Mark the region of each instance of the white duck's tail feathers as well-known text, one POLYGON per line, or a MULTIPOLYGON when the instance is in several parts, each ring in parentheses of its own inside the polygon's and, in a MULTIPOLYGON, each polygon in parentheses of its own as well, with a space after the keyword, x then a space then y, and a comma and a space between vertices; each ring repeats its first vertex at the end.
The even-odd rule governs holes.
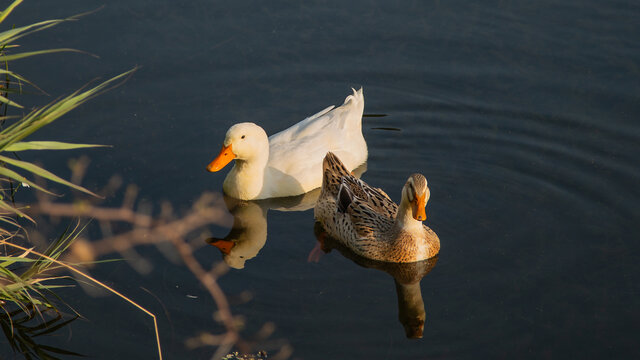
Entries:
POLYGON ((344 105, 345 105, 352 101, 357 104, 359 105, 364 103, 363 87, 362 89, 362 86, 359 90, 355 90, 355 88, 352 88, 353 94, 349 95, 345 98, 344 105))
POLYGON ((348 95, 345 99, 344 104, 340 106, 341 111, 348 115, 343 118, 344 124, 345 129, 351 129, 352 133, 361 133, 362 125, 362 117, 364 110, 364 100, 363 89, 356 90, 352 87, 353 94, 348 95))

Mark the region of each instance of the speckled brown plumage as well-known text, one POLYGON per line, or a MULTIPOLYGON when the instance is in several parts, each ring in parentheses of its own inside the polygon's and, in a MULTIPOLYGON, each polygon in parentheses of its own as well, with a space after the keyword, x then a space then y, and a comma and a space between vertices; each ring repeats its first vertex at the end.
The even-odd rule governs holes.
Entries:
POLYGON ((386 262, 367 258, 356 253, 350 248, 346 247, 343 242, 333 237, 327 233, 322 223, 316 222, 314 225, 314 234, 318 240, 323 244, 321 248, 326 254, 334 249, 338 251, 345 257, 362 267, 375 269, 383 271, 391 275, 399 284, 414 284, 418 282, 434 268, 438 260, 438 255, 431 258, 415 262, 405 263, 386 262))
MULTIPOLYGON (((333 153, 328 152, 323 163, 323 186, 314 210, 315 218, 322 223, 328 234, 336 238, 357 254, 373 260, 404 263, 418 261, 430 258, 438 254, 440 247, 439 238, 429 227, 422 225, 409 228, 396 219, 399 209, 383 190, 371 186, 353 176, 333 153)), ((421 174, 413 174, 403 188, 403 202, 406 193, 428 192, 426 180, 421 174)), ((402 219, 407 216, 403 212, 402 219)))

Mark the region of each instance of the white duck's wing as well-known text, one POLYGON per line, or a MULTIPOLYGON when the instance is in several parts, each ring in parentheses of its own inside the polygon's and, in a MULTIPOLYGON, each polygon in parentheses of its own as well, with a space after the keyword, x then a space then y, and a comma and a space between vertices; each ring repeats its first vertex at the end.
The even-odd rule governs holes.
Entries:
POLYGON ((353 94, 347 96, 343 104, 337 108, 330 106, 319 112, 303 120, 284 130, 270 136, 269 141, 272 145, 284 142, 289 142, 304 138, 308 136, 317 136, 319 132, 328 127, 344 130, 356 130, 361 133, 361 120, 364 107, 364 98, 362 89, 358 90, 353 89, 353 94))
POLYGON ((362 135, 361 123, 364 101, 362 90, 354 91, 354 95, 347 96, 343 105, 337 108, 330 107, 285 130, 273 135, 269 139, 269 160, 267 164, 269 183, 264 185, 275 190, 285 183, 290 187, 297 185, 306 192, 322 185, 322 162, 325 155, 330 151, 335 153, 344 163, 348 169, 352 170, 366 161, 367 153, 366 143, 362 135))
POLYGON ((322 118, 330 111, 336 107, 332 105, 313 115, 308 117, 296 124, 269 137, 269 142, 271 145, 290 142, 296 139, 298 139, 321 129, 328 124, 326 121, 316 121, 322 118))
MULTIPOLYGON (((307 137, 288 143, 282 143, 276 144, 270 147, 270 156, 266 171, 266 175, 269 179, 268 183, 265 182, 265 187, 274 184, 274 192, 279 188, 291 188, 296 187, 302 190, 300 193, 309 191, 322 186, 322 162, 325 154, 333 148, 339 147, 333 141, 334 137, 340 135, 330 136, 331 132, 325 131, 323 134, 324 141, 318 138, 307 137)), ((339 153, 343 153, 342 149, 339 153)))

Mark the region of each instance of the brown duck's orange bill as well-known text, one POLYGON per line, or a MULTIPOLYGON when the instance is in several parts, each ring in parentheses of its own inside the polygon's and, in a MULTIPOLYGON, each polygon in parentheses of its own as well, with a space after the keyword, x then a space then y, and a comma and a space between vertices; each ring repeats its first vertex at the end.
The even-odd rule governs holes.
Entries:
POLYGON ((421 195, 423 196, 416 197, 416 210, 414 216, 416 220, 422 221, 426 220, 426 214, 425 210, 426 204, 426 193, 421 195))
POLYGON ((218 171, 224 167, 236 157, 232 150, 232 143, 228 146, 223 146, 219 154, 212 162, 208 164, 207 169, 209 172, 213 172, 218 171))
POLYGON ((231 240, 217 239, 211 238, 213 239, 208 239, 209 244, 216 247, 223 253, 227 255, 229 254, 231 249, 234 247, 235 243, 231 240))

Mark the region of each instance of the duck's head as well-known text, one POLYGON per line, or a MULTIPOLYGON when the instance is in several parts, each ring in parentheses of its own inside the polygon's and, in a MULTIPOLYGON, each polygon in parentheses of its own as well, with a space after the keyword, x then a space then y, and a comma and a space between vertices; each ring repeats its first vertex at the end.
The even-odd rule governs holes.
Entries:
POLYGON ((234 159, 243 160, 250 160, 257 156, 263 156, 266 148, 267 155, 269 143, 266 132, 259 126, 253 123, 246 122, 233 125, 227 132, 225 138, 222 149, 217 157, 207 166, 207 170, 211 172, 217 171, 221 169, 234 159))
POLYGON ((412 216, 415 220, 422 221, 426 220, 425 206, 430 196, 430 191, 428 187, 426 178, 421 174, 411 174, 403 188, 402 195, 402 201, 410 205, 411 212, 412 216))

